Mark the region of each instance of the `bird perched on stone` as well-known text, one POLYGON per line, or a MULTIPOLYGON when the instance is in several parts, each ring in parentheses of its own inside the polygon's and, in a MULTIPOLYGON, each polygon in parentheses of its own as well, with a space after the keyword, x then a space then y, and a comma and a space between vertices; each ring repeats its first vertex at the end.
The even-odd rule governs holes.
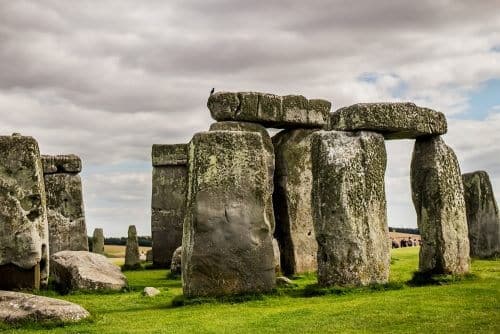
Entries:
POLYGON ((214 88, 212 88, 210 92, 210 95, 213 95, 214 91, 214 88))

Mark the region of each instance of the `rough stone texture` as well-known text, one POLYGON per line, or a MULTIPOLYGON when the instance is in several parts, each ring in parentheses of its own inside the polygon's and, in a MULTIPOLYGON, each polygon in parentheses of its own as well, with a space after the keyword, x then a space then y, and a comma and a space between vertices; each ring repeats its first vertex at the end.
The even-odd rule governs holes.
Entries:
POLYGON ((47 284, 49 268, 49 252, 48 231, 46 207, 46 196, 44 186, 42 165, 37 142, 31 137, 24 137, 16 134, 12 136, 0 136, 0 274, 0 288, 6 289, 21 288, 37 288, 41 285, 47 284))
POLYGON ((444 114, 427 108, 419 107, 412 103, 407 102, 405 103, 362 103, 339 109, 331 114, 330 123, 331 130, 342 130, 346 131, 367 130, 383 133, 386 139, 399 139, 408 138, 413 139, 421 136, 438 135, 447 133, 447 123, 444 114))
POLYGON ((275 235, 279 243, 281 256, 281 269, 285 275, 293 275, 298 273, 313 272, 317 271, 317 244, 314 231, 312 212, 312 177, 311 144, 312 135, 316 130, 297 129, 282 131, 272 138, 275 147, 276 169, 274 180, 275 187, 273 197, 276 226, 275 235))
POLYGON ((267 127, 286 128, 323 128, 327 123, 331 104, 329 101, 316 99, 309 100, 302 96, 298 95, 276 96, 278 95, 254 92, 217 92, 209 97, 207 105, 213 118, 218 121, 239 121, 259 123, 267 127))
POLYGON ((51 274, 55 284, 61 290, 65 292, 75 290, 121 290, 127 286, 127 281, 119 267, 113 264, 104 255, 83 251, 62 251, 51 256, 52 265, 51 274))
POLYGON ((148 262, 152 262, 153 260, 153 255, 152 248, 150 251, 149 249, 146 253, 146 261, 148 262))
MULTIPOLYGON (((221 122, 213 123, 210 127, 210 131, 243 131, 256 132, 261 134, 264 145, 267 155, 266 155, 269 177, 269 190, 271 194, 274 189, 274 181, 273 183, 275 167, 275 156, 273 143, 266 128, 259 124, 247 122, 235 122, 230 121, 226 122, 221 122)), ((271 222, 274 233, 275 223, 274 212, 272 200, 272 197, 269 197, 269 203, 267 204, 268 212, 268 220, 271 222)))
POLYGON ((0 291, 0 322, 13 323, 29 321, 36 322, 50 321, 65 322, 75 322, 86 318, 90 316, 89 312, 80 306, 76 304, 58 299, 51 298, 22 293, 18 292, 0 291))
POLYGON ((261 135, 253 132, 225 131, 197 133, 191 141, 189 151, 189 178, 187 211, 183 229, 182 272, 183 290, 186 297, 201 296, 210 296, 271 291, 275 285, 274 260, 272 241, 272 223, 268 220, 269 186, 269 179, 265 147, 261 135))
POLYGON ((82 168, 82 164, 81 160, 78 156, 73 154, 67 155, 43 155, 41 156, 44 174, 67 173, 73 174, 77 174, 81 172, 82 168))
POLYGON ((147 297, 153 297, 161 293, 160 290, 157 289, 153 287, 145 287, 143 291, 143 295, 147 297))
POLYGON ((170 268, 171 274, 176 275, 181 275, 182 269, 182 246, 181 246, 177 248, 173 254, 170 268))
POLYGON ((416 139, 411 165, 411 181, 413 202, 417 213, 417 221, 422 241, 419 259, 419 271, 434 274, 461 274, 469 271, 469 246, 463 186, 459 165, 456 157, 452 149, 448 147, 440 137, 431 137, 416 139))
POLYGON ((318 282, 320 286, 353 286, 388 282, 390 257, 390 246, 387 222, 384 177, 386 166, 386 153, 383 135, 370 132, 355 132, 321 131, 312 135, 313 195, 313 213, 316 236, 318 244, 318 282))
POLYGON ((153 145, 152 156, 153 161, 152 188, 152 219, 151 223, 153 247, 153 265, 156 267, 169 267, 171 261, 171 257, 176 248, 180 246, 182 241, 182 228, 185 212, 187 181, 187 144, 176 144, 174 145, 153 145))
POLYGON ((134 225, 130 225, 128 231, 128 236, 126 244, 125 261, 124 267, 128 268, 135 268, 140 267, 140 256, 138 238, 136 228, 134 225))
POLYGON ((101 228, 96 228, 94 231, 93 235, 92 244, 92 252, 95 253, 100 254, 104 254, 104 238, 103 229, 101 228))
MULTIPOLYGON (((82 185, 80 176, 75 173, 61 172, 59 168, 56 174, 45 174, 44 178, 47 201, 47 209, 49 233, 50 255, 63 250, 83 250, 88 251, 88 241, 83 202, 82 185)), ((44 155, 44 169, 47 169, 45 163, 50 158, 44 155)), ((78 158, 79 166, 82 166, 78 157, 74 156, 78 158)))
POLYGON ((470 255, 474 257, 487 258, 500 255, 500 217, 497 204, 488 174, 484 171, 476 171, 476 172, 464 174, 462 176, 464 187, 465 200, 467 217, 469 241, 470 245, 470 255))
POLYGON ((279 245, 277 240, 275 239, 272 240, 272 241, 274 257, 275 272, 278 273, 282 272, 281 271, 281 262, 279 245))

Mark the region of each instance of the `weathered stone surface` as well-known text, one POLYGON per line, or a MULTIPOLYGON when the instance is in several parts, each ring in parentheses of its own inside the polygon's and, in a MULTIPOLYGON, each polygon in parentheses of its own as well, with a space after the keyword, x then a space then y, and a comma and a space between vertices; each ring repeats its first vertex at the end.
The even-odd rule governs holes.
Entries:
POLYGON ((125 262, 124 267, 131 269, 135 268, 140 267, 140 256, 138 238, 136 228, 134 225, 130 225, 128 231, 128 237, 126 243, 125 262))
POLYGON ((452 149, 448 147, 440 137, 431 137, 416 139, 411 165, 411 181, 413 202, 417 213, 417 221, 422 241, 419 259, 419 271, 426 273, 439 274, 461 274, 469 271, 469 246, 463 186, 459 165, 456 157, 452 149))
POLYGON ((267 214, 270 195, 266 152, 261 135, 253 132, 225 131, 214 131, 195 134, 190 144, 189 155, 189 178, 187 210, 184 225, 182 260, 183 291, 186 296, 207 296, 269 291, 275 286, 274 260, 272 241, 272 226, 267 214))
POLYGON ((187 144, 176 144, 174 145, 153 145, 153 164, 152 187, 152 219, 151 223, 153 247, 153 264, 157 267, 168 267, 171 261, 171 257, 176 248, 180 246, 182 241, 182 228, 185 212, 187 184, 187 144))
POLYGON ((470 255, 474 257, 487 258, 500 255, 500 217, 497 204, 488 174, 484 171, 476 171, 476 172, 464 174, 462 176, 464 187, 465 200, 467 217, 469 241, 470 245, 470 255))
POLYGON ((172 256, 171 266, 170 267, 171 274, 176 275, 181 275, 182 269, 182 246, 179 246, 175 251, 172 256))
POLYGON ((331 130, 355 131, 358 130, 365 130, 378 132, 383 134, 386 139, 401 139, 408 138, 413 139, 421 136, 438 135, 447 133, 447 123, 444 114, 427 108, 419 107, 412 103, 407 102, 405 103, 362 103, 339 109, 331 114, 330 123, 331 130))
POLYGON ((77 156, 73 154, 67 155, 41 155, 42 160, 43 170, 44 174, 65 173, 77 173, 81 172, 82 166, 81 159, 77 156))
POLYGON ((181 165, 186 165, 187 161, 187 152, 188 144, 153 144, 152 149, 152 163, 154 167, 162 166, 181 165))
POLYGON ((127 281, 119 267, 113 264, 104 255, 83 251, 62 251, 51 256, 52 265, 51 274, 55 284, 60 289, 65 292, 73 290, 121 290, 127 286, 127 281))
POLYGON ((51 298, 17 292, 4 291, 0 291, 0 322, 13 323, 29 321, 38 322, 48 321, 67 322, 75 322, 86 318, 90 316, 89 312, 82 307, 76 304, 58 299, 51 298))
POLYGON ((386 165, 386 152, 383 136, 377 133, 365 132, 320 131, 312 134, 313 198, 313 213, 316 236, 318 244, 318 282, 320 286, 338 285, 342 286, 361 285, 387 282, 389 273, 390 257, 389 233, 387 224, 384 176, 386 165))
POLYGON ((50 254, 53 254, 63 250, 83 250, 88 251, 88 241, 83 202, 82 187, 80 176, 75 174, 63 173, 59 174, 48 174, 44 175, 47 198, 47 208, 49 232, 50 254))
POLYGON ((147 297, 153 297, 161 293, 160 290, 157 289, 153 287, 145 287, 143 291, 143 295, 147 297))
POLYGON ((298 95, 276 96, 278 95, 254 92, 241 92, 237 93, 229 92, 217 92, 209 97, 207 105, 213 118, 218 121, 238 121, 258 123, 268 127, 285 128, 323 128, 327 123, 331 104, 329 101, 316 99, 309 100, 302 96, 298 95))
POLYGON ((281 271, 281 261, 279 245, 277 240, 275 239, 272 240, 272 241, 274 257, 275 272, 278 273, 282 272, 281 271))
POLYGON ((275 187, 273 197, 276 226, 275 235, 279 243, 281 255, 281 269, 285 275, 293 275, 298 273, 313 272, 317 271, 317 245, 314 230, 312 211, 312 177, 311 144, 312 135, 316 130, 297 129, 282 131, 272 138, 275 147, 276 169, 274 180, 275 187))
POLYGON ((146 254, 146 261, 148 262, 152 262, 153 260, 153 253, 152 249, 151 249, 147 251, 146 254))
POLYGON ((100 254, 104 254, 104 238, 103 229, 101 228, 96 228, 93 233, 92 244, 92 252, 95 253, 100 254))
POLYGON ((21 288, 36 288, 47 283, 49 266, 49 249, 45 191, 44 186, 42 165, 37 142, 31 137, 25 137, 18 135, 11 136, 0 136, 0 272, 5 273, 9 272, 9 277, 0 275, 0 287, 4 289, 21 288))
MULTIPOLYGON (((219 122, 213 123, 210 127, 210 131, 243 131, 256 132, 261 134, 266 152, 266 158, 267 162, 269 177, 269 190, 271 194, 274 189, 274 182, 273 182, 275 166, 275 156, 273 143, 266 128, 259 124, 247 122, 233 122, 229 121, 227 122, 219 122)), ((274 231, 275 223, 274 212, 273 208, 272 197, 270 197, 267 205, 268 211, 268 219, 271 223, 274 231)))

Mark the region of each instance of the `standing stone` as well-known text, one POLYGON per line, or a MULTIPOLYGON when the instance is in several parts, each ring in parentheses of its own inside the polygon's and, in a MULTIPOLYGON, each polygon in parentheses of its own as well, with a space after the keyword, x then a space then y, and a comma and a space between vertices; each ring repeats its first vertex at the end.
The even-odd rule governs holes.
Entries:
POLYGON ((487 258, 500 255, 500 218, 497 204, 488 174, 484 171, 476 171, 476 172, 464 174, 462 176, 464 187, 466 209, 467 215, 468 231, 470 247, 470 255, 474 257, 487 258))
POLYGON ((283 131, 273 137, 276 158, 275 187, 273 197, 274 209, 276 221, 276 230, 275 235, 279 243, 281 255, 281 269, 285 275, 291 275, 308 272, 315 272, 317 268, 317 244, 314 230, 312 210, 312 179, 311 142, 312 135, 316 130, 297 129, 283 131))
POLYGON ((390 254, 389 232, 387 224, 384 176, 386 165, 386 153, 383 135, 370 132, 355 132, 321 131, 312 135, 313 197, 313 210, 314 224, 318 246, 318 282, 320 286, 329 286, 333 285, 348 286, 366 285, 376 283, 387 283, 389 274, 390 254))
POLYGON ((131 269, 136 269, 140 267, 140 256, 138 238, 136 228, 134 225, 130 225, 128 231, 128 236, 126 244, 125 261, 124 268, 131 269))
POLYGON ((184 223, 182 248, 182 270, 183 292, 188 297, 267 292, 275 287, 274 261, 272 241, 272 223, 268 220, 269 180, 266 152, 261 135, 254 132, 222 131, 196 133, 191 142, 189 148, 189 180, 186 217, 184 223))
POLYGON ((44 189, 42 165, 38 145, 35 139, 14 134, 13 136, 0 136, 0 289, 16 289, 20 288, 35 289, 47 284, 49 268, 49 248, 45 189, 44 189))
POLYGON ((96 228, 94 231, 93 235, 92 244, 92 252, 104 255, 104 238, 103 229, 101 228, 96 228))
POLYGON ((82 186, 81 180, 78 174, 81 170, 81 161, 79 157, 75 155, 65 155, 51 156, 43 155, 42 160, 47 200, 47 209, 49 232, 50 254, 53 254, 63 250, 88 251, 88 241, 83 203, 82 186))
POLYGON ((275 239, 273 239, 272 242, 273 246, 274 258, 275 271, 276 273, 280 273, 281 272, 281 268, 280 251, 278 241, 275 239))
POLYGON ((151 249, 147 251, 146 254, 146 261, 148 262, 152 262, 153 260, 153 254, 152 249, 151 249))
POLYGON ((153 145, 152 150, 153 173, 152 176, 152 216, 151 220, 153 259, 153 265, 156 267, 169 267, 171 261, 171 257, 176 248, 181 246, 182 238, 182 228, 185 212, 187 181, 187 144, 176 144, 174 145, 153 145))
POLYGON ((173 254, 171 264, 170 271, 171 275, 172 275, 176 276, 181 275, 182 269, 182 246, 181 246, 177 248, 173 254))
POLYGON ((416 139, 411 165, 411 182, 413 202, 417 213, 417 222, 423 243, 420 248, 419 267, 419 272, 434 274, 461 274, 469 272, 469 245, 463 185, 459 165, 453 150, 446 145, 441 137, 426 137, 416 139))

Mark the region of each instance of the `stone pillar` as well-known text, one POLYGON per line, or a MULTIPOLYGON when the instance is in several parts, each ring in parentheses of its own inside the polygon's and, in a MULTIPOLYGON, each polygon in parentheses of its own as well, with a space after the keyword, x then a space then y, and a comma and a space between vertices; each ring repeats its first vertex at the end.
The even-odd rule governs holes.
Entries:
POLYGON ((58 155, 54 156, 42 155, 42 161, 44 173, 45 187, 47 198, 47 209, 49 233, 50 253, 53 254, 63 250, 82 251, 88 251, 88 240, 85 219, 82 190, 82 184, 79 174, 81 171, 81 161, 79 157, 75 155, 58 155))
POLYGON ((187 144, 175 144, 173 145, 153 145, 152 150, 152 162, 153 166, 152 183, 152 215, 151 219, 153 262, 153 266, 168 268, 170 265, 172 255, 182 242, 182 227, 185 213, 187 180, 187 144))
POLYGON ((371 132, 318 131, 312 135, 313 204, 314 225, 318 244, 318 282, 320 286, 349 286, 366 285, 374 283, 384 283, 388 281, 390 260, 390 247, 386 213, 386 206, 384 176, 386 167, 386 153, 383 135, 371 132))
POLYGON ((43 179, 43 170, 38 145, 35 139, 15 134, 11 136, 0 136, 0 280, 0 289, 37 289, 48 282, 49 264, 49 247, 45 189, 43 179))
POLYGON ((424 273, 437 274, 462 274, 469 271, 469 246, 463 186, 459 165, 453 150, 446 145, 440 136, 434 137, 422 137, 416 139, 411 165, 411 182, 413 202, 417 213, 417 221, 421 236, 422 242, 420 250, 419 271, 424 273))
POLYGON ((298 273, 313 272, 317 271, 317 244, 315 236, 311 205, 312 185, 311 138, 315 130, 299 129, 295 130, 284 130, 272 138, 275 147, 276 169, 274 183, 275 185, 273 199, 276 222, 276 230, 275 235, 279 243, 281 256, 281 269, 285 275, 293 275, 298 273))
POLYGON ((188 297, 267 292, 275 287, 274 259, 272 241, 272 225, 268 219, 269 183, 267 156, 261 135, 255 132, 223 131, 196 133, 191 142, 189 148, 189 179, 186 217, 184 223, 182 248, 182 270, 183 292, 188 297))
POLYGON ((464 187, 470 249, 470 255, 474 257, 487 258, 500 255, 500 218, 497 204, 488 174, 484 171, 476 171, 476 172, 464 174, 462 176, 464 187))
POLYGON ((93 233, 92 252, 104 255, 104 238, 103 229, 101 228, 96 228, 93 233))
POLYGON ((128 231, 128 236, 126 244, 125 262, 124 267, 128 269, 136 269, 140 267, 140 258, 138 238, 136 228, 134 225, 130 225, 128 231))

